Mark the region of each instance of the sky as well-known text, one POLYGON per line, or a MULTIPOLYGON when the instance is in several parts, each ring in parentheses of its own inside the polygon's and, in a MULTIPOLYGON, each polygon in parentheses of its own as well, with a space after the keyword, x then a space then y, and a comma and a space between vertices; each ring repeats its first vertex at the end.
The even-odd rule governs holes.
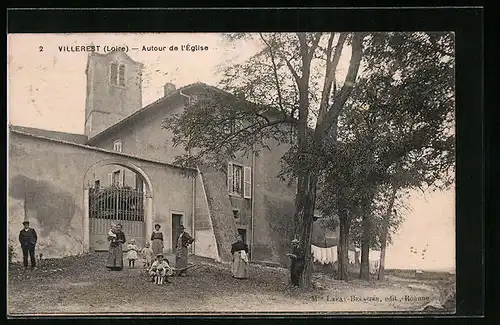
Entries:
MULTIPOLYGON (((61 51, 62 47, 95 45, 100 47, 98 52, 102 53, 114 46, 127 47, 127 53, 132 59, 144 63, 143 80, 143 107, 163 96, 163 85, 169 81, 179 87, 196 82, 203 82, 217 87, 218 79, 217 68, 225 64, 243 61, 259 49, 259 45, 254 42, 229 43, 216 34, 193 33, 121 34, 8 34, 8 122, 11 124, 74 133, 84 133, 85 71, 88 52, 75 52, 61 51), (183 51, 186 45, 209 48, 203 51, 183 51), (143 47, 154 47, 163 50, 143 51, 143 47)), ((455 194, 453 189, 448 191, 423 194, 416 192, 412 193, 409 203, 411 208, 400 230, 387 250, 386 267, 393 268, 455 270, 455 194), (417 254, 411 252, 411 247, 418 249, 417 254), (424 259, 420 252, 426 248, 424 259)), ((343 51, 338 70, 339 79, 346 75, 349 59, 348 51, 343 51)))

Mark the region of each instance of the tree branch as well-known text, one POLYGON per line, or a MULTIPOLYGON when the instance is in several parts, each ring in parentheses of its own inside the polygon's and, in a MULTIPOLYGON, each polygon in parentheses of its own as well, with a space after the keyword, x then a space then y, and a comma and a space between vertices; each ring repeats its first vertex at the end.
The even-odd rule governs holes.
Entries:
POLYGON ((277 90, 278 99, 278 103, 281 110, 284 111, 282 96, 280 82, 279 84, 279 79, 274 54, 274 52, 271 46, 265 39, 262 33, 259 33, 260 36, 262 40, 266 45, 269 49, 270 56, 272 64, 272 68, 275 81, 277 90))
POLYGON ((322 36, 322 32, 317 32, 313 38, 313 39, 309 54, 309 60, 313 60, 312 59, 317 47, 318 47, 319 42, 322 36))
POLYGON ((335 97, 333 102, 326 114, 325 119, 316 127, 316 131, 321 132, 328 131, 335 119, 340 115, 341 111, 353 88, 357 77, 362 56, 362 42, 364 37, 364 33, 354 33, 351 48, 352 46, 352 52, 347 75, 344 84, 339 92, 335 97))
POLYGON ((246 131, 256 126, 260 125, 261 126, 250 132, 249 137, 255 135, 265 129, 269 127, 281 124, 288 123, 296 123, 296 120, 292 119, 285 118, 280 120, 271 121, 267 124, 255 123, 249 125, 227 136, 221 141, 217 141, 213 145, 206 148, 202 150, 197 154, 195 159, 198 159, 202 157, 207 153, 211 152, 216 151, 217 148, 221 147, 241 134, 246 131))
MULTIPOLYGON (((336 83, 336 71, 344 44, 347 38, 347 33, 341 33, 338 41, 335 47, 333 58, 327 62, 327 70, 325 76, 324 84, 322 94, 319 111, 317 123, 322 123, 327 109, 332 86, 333 83, 336 83)), ((331 49, 330 43, 329 45, 330 52, 326 54, 330 57, 331 55, 331 49)), ((334 34, 332 33, 329 43, 331 42, 333 40, 334 34)))

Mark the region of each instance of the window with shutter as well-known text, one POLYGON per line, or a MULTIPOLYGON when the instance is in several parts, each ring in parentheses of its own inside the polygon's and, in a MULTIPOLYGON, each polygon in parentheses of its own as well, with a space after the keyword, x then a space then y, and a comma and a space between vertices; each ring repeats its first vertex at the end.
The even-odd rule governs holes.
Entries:
POLYGON ((243 179, 242 170, 243 170, 242 166, 240 166, 233 164, 233 193, 241 195, 243 195, 243 179))
POLYGON ((120 185, 120 170, 113 172, 112 175, 112 182, 111 184, 116 186, 120 185))
POLYGON ((126 182, 125 177, 126 177, 125 173, 125 169, 123 169, 122 171, 121 169, 120 176, 121 176, 120 179, 120 186, 124 186, 126 182))
POLYGON ((245 199, 250 199, 252 196, 252 180, 251 167, 246 167, 245 165, 244 170, 244 184, 243 195, 245 199))
POLYGON ((118 81, 118 85, 124 87, 125 85, 125 66, 124 64, 120 64, 119 66, 118 81))
POLYGON ((114 63, 111 63, 110 72, 110 83, 113 85, 117 85, 118 77, 118 64, 114 63))

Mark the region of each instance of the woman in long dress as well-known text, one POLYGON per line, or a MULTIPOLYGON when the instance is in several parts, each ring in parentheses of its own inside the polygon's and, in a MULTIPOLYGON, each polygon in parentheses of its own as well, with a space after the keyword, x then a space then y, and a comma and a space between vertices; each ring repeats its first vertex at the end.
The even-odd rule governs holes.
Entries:
POLYGON ((108 236, 109 245, 108 256, 106 267, 110 270, 123 270, 123 251, 122 246, 126 241, 125 235, 122 231, 122 226, 123 225, 119 224, 114 227, 113 231, 116 236, 108 236))
POLYGON ((185 230, 184 226, 181 225, 180 228, 181 233, 177 240, 176 251, 176 262, 175 267, 178 271, 177 275, 182 276, 186 276, 186 272, 188 265, 188 246, 194 242, 194 238, 191 237, 185 230))
POLYGON ((234 278, 243 279, 248 279, 248 262, 249 264, 248 255, 248 245, 244 243, 242 237, 238 236, 235 243, 233 243, 231 249, 231 253, 233 257, 232 268, 232 273, 234 278))
POLYGON ((160 224, 155 224, 155 228, 151 236, 151 243, 152 241, 151 247, 155 257, 159 254, 163 254, 163 249, 164 245, 163 240, 163 234, 160 230, 161 227, 160 224))

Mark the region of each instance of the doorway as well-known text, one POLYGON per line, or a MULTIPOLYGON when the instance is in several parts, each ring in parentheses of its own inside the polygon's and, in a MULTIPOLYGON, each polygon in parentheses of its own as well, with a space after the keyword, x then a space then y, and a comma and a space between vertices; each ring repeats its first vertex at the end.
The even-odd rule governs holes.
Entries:
POLYGON ((242 238, 243 239, 243 243, 247 244, 247 238, 246 229, 238 228, 238 233, 242 238))
POLYGON ((172 235, 172 251, 175 252, 175 250, 177 243, 178 237, 179 237, 181 233, 180 229, 179 229, 182 224, 183 226, 183 215, 181 214, 172 214, 172 229, 171 227, 172 235))

